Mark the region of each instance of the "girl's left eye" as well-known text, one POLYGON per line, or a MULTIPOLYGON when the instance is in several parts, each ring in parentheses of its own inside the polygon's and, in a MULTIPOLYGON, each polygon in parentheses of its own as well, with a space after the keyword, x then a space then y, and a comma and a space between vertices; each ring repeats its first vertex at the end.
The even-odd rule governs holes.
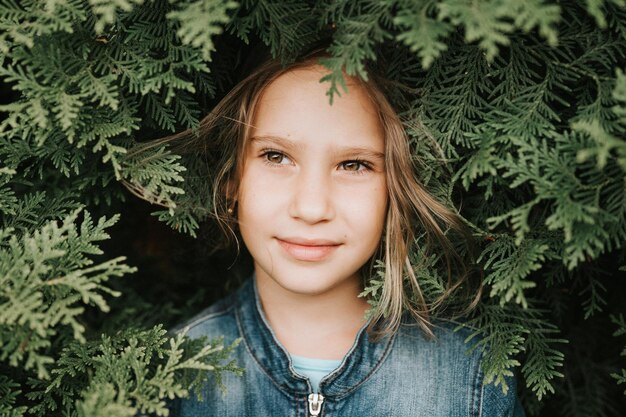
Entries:
POLYGON ((355 160, 351 160, 349 161, 345 161, 340 164, 340 165, 344 170, 359 173, 366 171, 370 169, 369 165, 363 161, 355 160))

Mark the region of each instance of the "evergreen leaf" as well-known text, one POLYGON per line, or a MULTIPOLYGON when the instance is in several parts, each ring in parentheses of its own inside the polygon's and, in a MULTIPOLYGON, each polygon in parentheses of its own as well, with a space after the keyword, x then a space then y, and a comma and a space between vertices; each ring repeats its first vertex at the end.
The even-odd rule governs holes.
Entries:
POLYGON ((284 63, 291 61, 310 43, 314 42, 318 38, 317 29, 318 24, 316 11, 312 9, 308 2, 300 0, 242 0, 240 9, 237 15, 227 26, 227 30, 241 39, 248 44, 251 32, 256 32, 264 44, 270 47, 270 51, 273 57, 277 57, 284 63))
POLYGON ((507 378, 513 375, 512 369, 521 365, 516 358, 521 352, 527 352, 527 357, 522 371, 528 386, 540 400, 548 392, 554 392, 552 379, 564 376, 557 369, 563 366, 564 355, 556 346, 568 342, 564 339, 556 338, 552 336, 558 332, 557 328, 543 317, 545 311, 530 307, 522 309, 518 306, 509 304, 498 306, 484 303, 480 306, 475 318, 459 327, 468 327, 475 330, 465 341, 473 343, 470 350, 478 349, 484 354, 480 365, 485 375, 485 383, 495 382, 496 386, 500 384, 505 395, 508 390, 507 378))
POLYGON ((517 304, 521 304, 525 308, 529 306, 523 291, 535 287, 536 283, 528 278, 531 273, 541 268, 546 259, 555 256, 549 252, 549 245, 544 241, 537 239, 527 239, 518 244, 506 236, 500 236, 493 242, 489 244, 479 257, 479 261, 484 260, 486 270, 485 283, 491 286, 490 296, 499 298, 501 307, 513 299, 517 304))
MULTIPOLYGON (((368 0, 359 3, 359 7, 351 8, 349 14, 345 13, 348 7, 345 1, 339 2, 334 7, 338 9, 343 7, 344 14, 335 13, 337 20, 332 22, 336 25, 336 30, 333 36, 333 42, 327 50, 333 57, 320 59, 319 62, 328 68, 332 72, 322 77, 319 82, 330 82, 327 94, 331 105, 335 94, 341 96, 338 85, 347 93, 348 88, 344 78, 344 71, 349 76, 356 76, 367 81, 367 74, 365 70, 365 61, 376 59, 375 46, 392 37, 382 24, 391 20, 391 6, 388 2, 372 1, 368 0)), ((330 12, 327 20, 333 18, 330 12)))
POLYGON ((20 386, 19 384, 13 381, 4 375, 0 375, 0 415, 7 417, 21 417, 25 415, 28 408, 29 407, 16 405, 16 401, 21 393, 20 386))
POLYGON ((478 41, 479 46, 485 51, 487 60, 492 61, 496 56, 500 47, 508 45, 510 41, 508 35, 513 32, 516 27, 528 32, 537 26, 540 34, 546 38, 551 45, 556 45, 557 39, 557 33, 554 26, 560 19, 560 9, 558 5, 550 5, 541 0, 526 0, 522 1, 510 0, 491 0, 479 2, 468 2, 461 0, 445 0, 438 4, 439 11, 438 20, 444 20, 448 19, 455 25, 463 25, 465 29, 465 41, 470 42, 478 41))
MULTIPOLYGON (((598 26, 602 28, 606 28, 607 24, 605 15, 606 11, 602 9, 606 2, 605 0, 586 0, 586 4, 588 13, 593 16, 598 26)), ((626 7, 626 2, 623 0, 611 0, 607 1, 610 2, 621 7, 626 7)))
POLYGON ((123 183, 130 191, 153 203, 169 207, 168 213, 172 214, 176 205, 174 197, 185 192, 175 184, 183 181, 182 173, 187 169, 179 163, 180 156, 172 154, 165 146, 148 148, 144 151, 130 153, 124 159, 122 170, 123 183))
POLYGON ((213 0, 198 0, 186 3, 184 6, 181 2, 175 2, 180 6, 176 9, 168 13, 166 18, 178 22, 179 28, 176 32, 184 44, 190 45, 197 48, 201 48, 202 54, 202 58, 206 61, 211 61, 211 52, 215 49, 213 44, 212 37, 223 32, 223 25, 227 24, 230 20, 229 12, 235 9, 239 6, 237 2, 233 1, 213 0))
POLYGON ((399 11, 393 19, 393 24, 398 27, 406 31, 398 34, 395 39, 402 42, 409 47, 412 52, 417 52, 420 58, 422 67, 426 68, 430 67, 433 63, 447 47, 445 40, 453 31, 453 26, 447 22, 441 20, 437 20, 435 16, 435 6, 433 2, 424 2, 418 3, 410 1, 405 1, 398 4, 399 11))
POLYGON ((121 276, 136 270, 122 263, 122 257, 84 268, 94 263, 85 254, 101 254, 100 250, 91 243, 110 237, 103 229, 113 226, 118 217, 109 219, 101 218, 95 226, 87 212, 79 230, 75 224, 79 209, 64 218, 62 222, 51 221, 32 234, 26 233, 19 239, 14 235, 0 243, 0 333, 1 345, 0 357, 9 359, 13 367, 26 358, 24 369, 36 368, 39 379, 48 377, 47 366, 53 359, 42 353, 42 349, 50 346, 49 338, 57 333, 60 326, 69 326, 73 331, 74 339, 83 340, 84 327, 77 318, 84 310, 83 305, 94 305, 105 312, 109 308, 101 293, 116 296, 120 294, 103 285, 111 276, 121 276))
POLYGON ((99 34, 102 33, 107 25, 111 25, 117 22, 119 11, 129 13, 137 5, 143 4, 143 0, 88 0, 96 19, 94 27, 95 32, 99 34))

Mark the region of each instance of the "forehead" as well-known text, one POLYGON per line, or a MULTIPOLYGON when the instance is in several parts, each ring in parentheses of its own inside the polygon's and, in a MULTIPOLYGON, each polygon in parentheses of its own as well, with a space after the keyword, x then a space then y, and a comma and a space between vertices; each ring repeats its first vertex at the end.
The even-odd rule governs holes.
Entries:
POLYGON ((344 141, 353 141, 365 138, 382 140, 384 136, 376 105, 370 97, 366 89, 355 80, 348 78, 348 93, 340 89, 341 96, 335 94, 333 104, 329 104, 329 98, 326 94, 330 84, 326 82, 320 83, 320 79, 329 72, 324 66, 315 65, 308 67, 291 70, 281 75, 269 84, 262 93, 255 109, 253 121, 253 135, 276 135, 305 140, 310 139, 332 139, 344 141))

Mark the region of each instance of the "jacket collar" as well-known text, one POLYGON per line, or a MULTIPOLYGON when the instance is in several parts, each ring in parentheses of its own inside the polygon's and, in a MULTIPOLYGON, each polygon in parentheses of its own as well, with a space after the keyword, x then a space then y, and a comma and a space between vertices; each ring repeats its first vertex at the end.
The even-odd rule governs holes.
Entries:
MULTIPOLYGON (((246 281, 238 292, 238 305, 236 312, 238 325, 247 349, 263 371, 269 376, 279 389, 289 395, 307 395, 311 392, 306 380, 297 376, 293 370, 290 357, 287 351, 277 339, 267 320, 262 308, 257 288, 255 275, 246 281)), ((376 343, 371 342, 366 331, 369 321, 361 327, 356 336, 354 344, 343 359, 342 364, 320 383, 320 391, 327 398, 339 399, 350 394, 374 372, 379 368, 389 352, 395 339, 395 335, 387 336, 376 343)))

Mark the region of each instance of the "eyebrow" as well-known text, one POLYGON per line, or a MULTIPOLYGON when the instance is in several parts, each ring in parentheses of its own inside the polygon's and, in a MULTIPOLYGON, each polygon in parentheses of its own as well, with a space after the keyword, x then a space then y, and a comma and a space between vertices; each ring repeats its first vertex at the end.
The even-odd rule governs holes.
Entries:
MULTIPOLYGON (((369 158, 384 160, 386 155, 383 153, 367 147, 340 147, 336 153, 363 156, 369 158)), ((257 142, 270 142, 287 148, 291 150, 302 148, 302 146, 291 140, 283 137, 270 135, 263 135, 261 136, 254 136, 250 138, 250 143, 257 142)))

